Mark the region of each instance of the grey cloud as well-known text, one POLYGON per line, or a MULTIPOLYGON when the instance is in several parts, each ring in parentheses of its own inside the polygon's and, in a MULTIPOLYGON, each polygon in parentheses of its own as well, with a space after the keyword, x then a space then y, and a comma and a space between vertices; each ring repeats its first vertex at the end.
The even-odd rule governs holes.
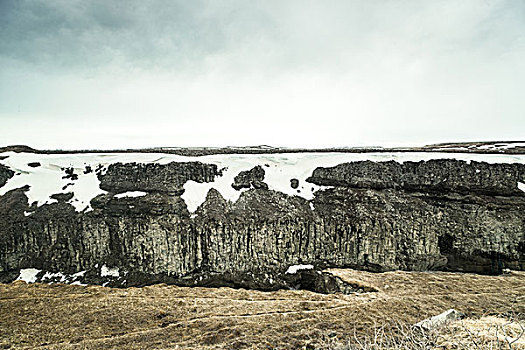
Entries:
POLYGON ((523 18, 525 6, 522 2, 500 1, 330 1, 255 1, 129 1, 123 2, 101 1, 1 1, 0 16, 0 56, 50 68, 97 67, 107 65, 114 61, 118 64, 147 68, 153 65, 163 69, 181 69, 198 65, 209 56, 234 53, 236 61, 273 64, 285 68, 325 63, 342 64, 346 61, 356 64, 367 64, 372 56, 375 60, 393 52, 413 54, 452 54, 456 50, 481 48, 507 52, 523 42, 517 42, 516 34, 525 30, 523 18))
POLYGON ((116 58, 121 58, 125 63, 144 66, 154 64, 160 64, 170 68, 186 61, 194 61, 213 53, 227 50, 234 45, 240 45, 256 32, 263 33, 258 27, 264 27, 268 18, 254 7, 244 5, 240 2, 223 2, 201 1, 133 1, 119 2, 97 1, 80 1, 5 1, 1 3, 0 20, 2 24, 0 38, 0 55, 14 59, 33 63, 65 68, 76 66, 82 67, 103 65, 116 58))
MULTIPOLYGON (((239 140, 241 144, 272 137, 278 145, 292 145, 313 143, 317 146, 414 142, 420 143, 446 141, 452 138, 496 139, 515 138, 525 129, 525 101, 521 96, 525 86, 525 2, 508 0, 404 0, 316 1, 312 0, 264 1, 224 0, 166 1, 156 0, 104 1, 56 0, 52 1, 0 0, 0 121, 10 121, 0 134, 0 141, 20 143, 19 138, 38 139, 39 127, 28 137, 23 125, 40 125, 50 132, 67 132, 75 143, 77 129, 88 132, 87 127, 94 120, 110 129, 105 131, 113 140, 148 130, 149 141, 156 128, 163 128, 157 142, 167 144, 175 139, 200 145, 239 140), (319 124, 330 125, 324 133, 317 130, 319 124), (254 121, 259 125, 257 131, 249 126, 254 121)), ((101 139, 96 127, 89 132, 101 139)), ((94 136, 86 136, 87 145, 94 136)), ((47 139, 45 145, 56 141, 47 139)))

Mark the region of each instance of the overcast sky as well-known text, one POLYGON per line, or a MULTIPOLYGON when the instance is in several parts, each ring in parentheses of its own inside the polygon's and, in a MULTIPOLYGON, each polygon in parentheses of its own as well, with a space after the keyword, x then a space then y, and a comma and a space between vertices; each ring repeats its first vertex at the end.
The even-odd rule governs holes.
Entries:
POLYGON ((314 147, 380 145, 418 145, 449 141, 494 140, 525 140, 525 1, 476 0, 350 1, 245 1, 162 1, 0 0, 0 145, 26 144, 39 148, 113 148, 118 147, 259 145, 314 147))

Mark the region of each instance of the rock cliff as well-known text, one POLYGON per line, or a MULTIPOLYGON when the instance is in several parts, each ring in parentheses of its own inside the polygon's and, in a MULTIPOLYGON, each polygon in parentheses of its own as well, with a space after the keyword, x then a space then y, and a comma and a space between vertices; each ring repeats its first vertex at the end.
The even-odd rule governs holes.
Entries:
POLYGON ((9 180, 14 174, 14 172, 8 168, 1 164, 0 165, 0 187, 4 186, 8 179, 9 180))
MULTIPOLYGON (((182 198, 185 182, 212 183, 223 174, 217 165, 198 162, 173 162, 165 164, 117 163, 96 171, 101 189, 105 191, 91 200, 91 210, 79 212, 70 204, 71 195, 66 192, 53 197, 54 203, 40 205, 28 203, 28 186, 13 189, 0 197, 0 280, 13 280, 23 268, 41 269, 38 280, 63 280, 124 286, 163 282, 187 285, 247 287, 268 290, 283 288, 302 288, 323 292, 348 292, 363 289, 320 271, 326 267, 349 267, 373 271, 406 270, 438 270, 486 273, 499 273, 505 268, 524 270, 525 266, 525 193, 518 188, 518 182, 525 182, 525 166, 521 164, 494 164, 453 160, 431 160, 405 163, 360 161, 316 168, 307 180, 313 185, 328 186, 314 193, 313 200, 291 195, 270 189, 264 181, 265 172, 261 166, 238 173, 231 185, 242 192, 236 201, 228 201, 215 188, 208 191, 205 201, 191 214, 182 198), (288 266, 309 263, 315 268, 287 274, 288 266), (138 196, 125 196, 129 191, 142 191, 138 196)), ((0 188, 15 173, 0 165, 0 188)), ((282 181, 290 183, 291 177, 282 181)))

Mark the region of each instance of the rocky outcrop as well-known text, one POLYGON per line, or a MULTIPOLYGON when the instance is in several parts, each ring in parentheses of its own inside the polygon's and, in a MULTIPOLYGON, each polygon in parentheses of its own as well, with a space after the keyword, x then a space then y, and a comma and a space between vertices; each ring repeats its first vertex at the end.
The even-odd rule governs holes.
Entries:
POLYGON ((469 163, 463 161, 443 159, 417 162, 406 162, 402 164, 393 161, 387 162, 378 162, 366 161, 341 164, 331 168, 317 168, 307 181, 320 185, 377 189, 398 189, 408 191, 443 193, 453 192, 464 194, 481 194, 501 196, 524 195, 518 188, 516 183, 525 181, 525 165, 519 164, 493 164, 473 161, 469 163))
POLYGON ((268 189, 268 185, 264 182, 265 172, 261 166, 257 166, 248 171, 242 171, 234 178, 234 182, 232 186, 235 190, 255 188, 253 189, 268 189))
POLYGON ((0 165, 0 187, 4 186, 7 181, 12 177, 14 176, 14 172, 12 170, 1 164, 0 165))
POLYGON ((246 189, 235 202, 226 201, 217 190, 211 189, 202 205, 192 215, 181 196, 185 181, 211 182, 222 173, 216 166, 199 162, 159 164, 113 164, 104 172, 99 169, 100 187, 108 192, 91 200, 92 211, 79 213, 69 204, 67 194, 55 196, 57 203, 29 207, 24 188, 13 190, 0 197, 0 272, 4 280, 18 270, 30 267, 67 274, 84 271, 83 282, 125 286, 164 282, 190 286, 228 286, 272 290, 280 288, 301 288, 324 292, 353 292, 359 289, 320 271, 327 267, 349 267, 373 271, 406 270, 441 270, 498 273, 505 268, 525 270, 525 193, 517 188, 517 182, 524 182, 524 166, 441 160, 416 163, 362 162, 343 164, 330 168, 317 168, 308 180, 313 184, 334 186, 317 192, 312 200, 277 192, 255 184, 264 181, 264 168, 253 169, 238 175, 233 182, 246 189), (285 273, 288 267, 297 264, 312 264, 314 269, 291 275, 285 273), (146 195, 138 197, 119 197, 114 194, 127 191, 144 191, 146 195), (104 274, 103 267, 118 269, 118 275, 104 274))
POLYGON ((198 162, 187 162, 177 163, 173 162, 165 165, 153 164, 126 163, 128 164, 117 163, 110 165, 105 173, 99 172, 98 177, 100 181, 100 188, 112 193, 120 193, 130 191, 140 191, 162 193, 166 193, 174 195, 180 195, 184 192, 183 185, 190 180, 197 182, 213 182, 216 176, 222 175, 216 165, 209 164, 205 164, 198 162))

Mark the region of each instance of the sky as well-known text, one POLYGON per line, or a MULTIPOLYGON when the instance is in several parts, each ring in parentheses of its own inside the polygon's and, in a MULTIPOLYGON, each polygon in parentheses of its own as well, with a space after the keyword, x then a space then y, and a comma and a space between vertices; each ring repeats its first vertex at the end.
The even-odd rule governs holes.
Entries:
POLYGON ((0 146, 23 144, 42 149, 77 149, 267 145, 291 147, 413 146, 453 141, 525 140, 525 1, 503 0, 381 0, 344 1, 280 0, 169 1, 147 0, 116 1, 46 0, 0 0, 0 146))

